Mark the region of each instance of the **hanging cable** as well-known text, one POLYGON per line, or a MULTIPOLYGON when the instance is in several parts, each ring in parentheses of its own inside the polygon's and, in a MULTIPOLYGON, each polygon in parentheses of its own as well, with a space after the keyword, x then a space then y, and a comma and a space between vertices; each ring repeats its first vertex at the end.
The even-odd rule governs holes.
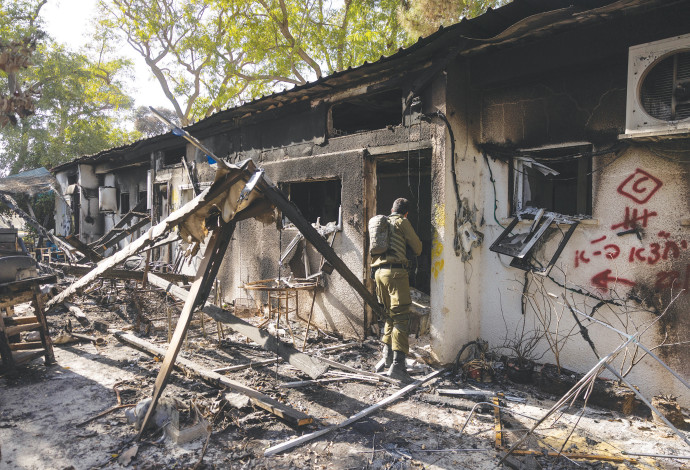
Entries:
POLYGON ((492 169, 489 162, 488 157, 485 151, 482 152, 485 161, 489 170, 490 177, 490 181, 493 186, 494 200, 493 215, 495 222, 504 229, 507 227, 503 226, 497 218, 496 214, 498 203, 497 196, 496 183, 493 174, 492 169))

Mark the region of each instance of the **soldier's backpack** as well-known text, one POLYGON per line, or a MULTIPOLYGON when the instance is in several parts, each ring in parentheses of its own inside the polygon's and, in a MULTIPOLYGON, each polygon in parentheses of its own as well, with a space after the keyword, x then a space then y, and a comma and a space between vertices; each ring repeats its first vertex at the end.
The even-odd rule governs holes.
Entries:
POLYGON ((390 225, 388 217, 384 215, 376 215, 370 219, 368 223, 370 255, 381 255, 388 251, 390 247, 390 225))

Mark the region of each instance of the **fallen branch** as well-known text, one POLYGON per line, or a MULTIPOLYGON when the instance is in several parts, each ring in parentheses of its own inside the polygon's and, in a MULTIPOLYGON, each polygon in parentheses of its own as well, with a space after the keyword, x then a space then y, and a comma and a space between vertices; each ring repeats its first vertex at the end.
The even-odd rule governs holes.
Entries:
POLYGON ((264 456, 269 456, 277 454, 307 442, 335 430, 346 426, 362 418, 395 401, 429 381, 444 373, 445 369, 434 371, 434 372, 406 386, 387 398, 363 410, 342 422, 312 433, 307 434, 275 446, 270 447, 264 452, 264 456))

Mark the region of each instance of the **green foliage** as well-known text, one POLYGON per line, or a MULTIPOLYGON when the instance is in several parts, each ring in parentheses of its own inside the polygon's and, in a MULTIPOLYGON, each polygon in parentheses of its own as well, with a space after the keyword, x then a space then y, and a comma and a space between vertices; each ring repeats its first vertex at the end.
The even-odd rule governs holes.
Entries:
POLYGON ((10 78, 24 84, 25 89, 37 90, 37 96, 34 100, 32 113, 20 116, 15 125, 0 129, 0 173, 12 173, 41 166, 51 167, 82 155, 92 154, 104 149, 123 144, 139 136, 118 126, 123 114, 131 108, 132 100, 125 94, 125 74, 131 64, 121 59, 106 60, 104 54, 108 48, 99 48, 97 58, 93 59, 86 53, 71 52, 54 43, 37 28, 40 23, 37 17, 30 21, 33 26, 26 26, 23 20, 25 12, 17 7, 45 3, 24 1, 0 6, 0 28, 10 36, 20 37, 28 32, 38 38, 37 47, 31 55, 30 66, 21 70, 17 77, 0 76, 0 90, 7 86, 10 78))
POLYGON ((129 43, 144 59, 161 86, 182 124, 187 124, 221 110, 271 92, 281 85, 287 86, 304 84, 308 81, 368 61, 378 60, 381 55, 389 55, 405 44, 405 34, 400 27, 396 13, 400 0, 344 0, 340 2, 321 0, 122 0, 102 1, 101 6, 105 14, 101 24, 104 30, 120 31, 129 43))
POLYGON ((428 36, 438 30, 440 26, 448 26, 459 21, 463 18, 471 18, 481 15, 490 7, 496 7, 509 3, 510 0, 407 0, 403 1, 398 11, 399 20, 406 32, 413 38, 428 36))

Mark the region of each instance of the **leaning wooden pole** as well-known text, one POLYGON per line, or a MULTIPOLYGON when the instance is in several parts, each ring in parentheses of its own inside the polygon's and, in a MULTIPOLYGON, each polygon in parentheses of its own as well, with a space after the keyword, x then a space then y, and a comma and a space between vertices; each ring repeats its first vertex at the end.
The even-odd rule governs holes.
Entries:
POLYGON ((234 220, 224 224, 219 217, 220 227, 214 229, 206 248, 205 254, 197 272, 197 278, 192 285, 179 319, 174 333, 160 370, 155 382, 151 403, 148 409, 137 438, 141 438, 146 426, 155 412, 156 405, 166 385, 195 310, 205 302, 217 273, 236 225, 234 220))

